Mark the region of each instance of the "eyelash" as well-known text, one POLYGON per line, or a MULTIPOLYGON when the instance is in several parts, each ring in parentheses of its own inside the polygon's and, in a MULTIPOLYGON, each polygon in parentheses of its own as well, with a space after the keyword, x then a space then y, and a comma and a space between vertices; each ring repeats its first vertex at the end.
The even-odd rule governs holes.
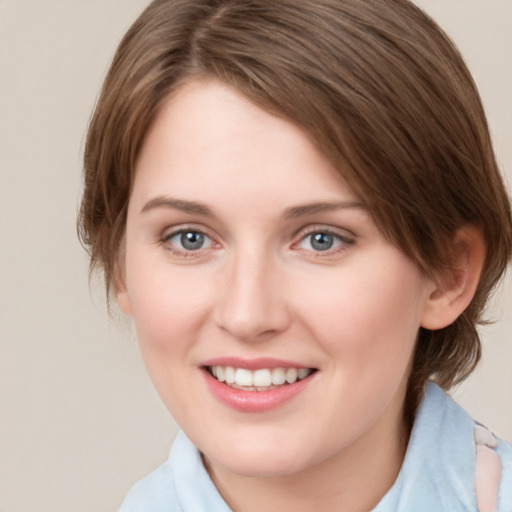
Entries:
MULTIPOLYGON (((205 252, 215 248, 220 245, 202 229, 191 226, 183 226, 163 235, 160 242, 168 250, 174 254, 182 258, 201 257, 205 257, 205 252), (208 247, 201 246, 195 249, 178 248, 176 243, 171 242, 175 238, 186 234, 195 234, 204 237, 204 241, 208 243, 208 247)), ((354 239, 330 229, 319 227, 308 228, 299 233, 299 240, 291 245, 292 249, 301 250, 312 254, 316 257, 330 257, 346 250, 355 243, 354 239), (329 247, 323 250, 315 250, 311 245, 315 242, 310 239, 315 235, 332 237, 333 241, 334 247, 329 247), (309 239, 310 248, 301 248, 300 245, 309 239)))
POLYGON ((202 229, 191 226, 184 226, 163 235, 160 242, 168 250, 174 254, 182 258, 199 257, 204 256, 204 250, 212 249, 217 243, 202 229), (172 240, 176 237, 185 235, 186 234, 195 234, 204 237, 205 242, 209 242, 209 247, 200 247, 195 250, 193 249, 179 248, 172 240))
POLYGON ((311 237, 315 235, 320 235, 332 237, 335 245, 334 247, 330 247, 324 250, 304 249, 305 251, 310 252, 316 257, 329 257, 337 255, 341 252, 346 251, 350 246, 354 245, 355 240, 352 238, 330 229, 318 226, 313 228, 308 228, 300 233, 298 242, 294 243, 292 247, 296 247, 300 249, 300 245, 309 238, 309 245, 312 245, 311 237))

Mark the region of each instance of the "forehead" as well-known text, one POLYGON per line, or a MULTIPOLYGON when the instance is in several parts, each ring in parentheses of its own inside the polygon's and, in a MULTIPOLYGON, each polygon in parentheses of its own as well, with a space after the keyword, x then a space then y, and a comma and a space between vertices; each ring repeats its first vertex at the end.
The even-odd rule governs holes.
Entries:
POLYGON ((290 122, 267 112, 254 104, 228 86, 216 81, 196 81, 182 86, 163 103, 145 138, 136 166, 134 195, 153 196, 165 193, 176 195, 176 191, 188 198, 202 194, 205 200, 214 200, 220 194, 233 200, 251 196, 259 196, 263 207, 267 199, 276 200, 276 192, 281 198, 303 202, 306 195, 311 199, 336 200, 342 192, 345 199, 356 199, 338 171, 316 146, 305 130, 290 122))

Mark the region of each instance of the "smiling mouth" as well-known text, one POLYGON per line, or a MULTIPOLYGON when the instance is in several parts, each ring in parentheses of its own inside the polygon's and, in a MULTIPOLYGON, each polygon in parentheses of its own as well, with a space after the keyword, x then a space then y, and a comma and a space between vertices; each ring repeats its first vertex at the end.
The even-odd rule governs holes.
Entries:
POLYGON ((315 372, 317 369, 309 368, 283 368, 281 367, 269 369, 265 368, 259 369, 253 371, 245 368, 239 368, 228 366, 215 365, 206 367, 207 372, 218 381, 232 388, 247 391, 268 391, 293 384, 297 382, 305 379, 315 372))

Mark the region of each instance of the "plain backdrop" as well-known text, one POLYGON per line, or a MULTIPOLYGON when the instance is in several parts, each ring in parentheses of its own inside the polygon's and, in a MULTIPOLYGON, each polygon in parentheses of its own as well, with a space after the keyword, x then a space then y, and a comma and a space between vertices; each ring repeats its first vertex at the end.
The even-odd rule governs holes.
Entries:
MULTIPOLYGON (((107 317, 100 282, 88 286, 86 257, 76 238, 75 220, 81 185, 81 156, 88 119, 113 52, 122 35, 147 2, 139 0, 0 0, 0 418, 0 512, 98 512, 115 510, 131 485, 166 459, 176 428, 146 376, 130 326, 107 317)), ((461 48, 481 90, 501 165, 512 183, 512 6, 511 0, 420 0, 420 4, 436 18, 461 48)), ((484 359, 472 378, 454 393, 474 417, 512 441, 512 285, 509 278, 499 295, 494 315, 500 321, 483 330, 484 359)))

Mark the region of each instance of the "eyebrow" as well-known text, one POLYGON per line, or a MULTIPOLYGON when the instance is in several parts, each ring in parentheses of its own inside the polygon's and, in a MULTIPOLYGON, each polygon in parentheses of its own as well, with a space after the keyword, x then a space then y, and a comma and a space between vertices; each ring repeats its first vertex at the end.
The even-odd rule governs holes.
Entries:
MULTIPOLYGON (((152 210, 160 208, 170 208, 179 210, 185 212, 213 218, 216 217, 211 208, 200 202, 171 198, 163 196, 158 196, 146 203, 142 208, 141 213, 145 213, 152 210)), ((315 202, 286 208, 284 212, 284 218, 288 219, 343 209, 366 209, 363 203, 356 201, 344 201, 340 202, 315 202)))
POLYGON ((320 213, 344 209, 366 209, 363 203, 356 201, 343 201, 341 202, 316 202, 292 207, 285 209, 284 217, 288 219, 320 213))
POLYGON ((215 216, 210 208, 205 204, 193 201, 183 200, 159 196, 147 202, 142 209, 140 213, 145 213, 152 210, 163 207, 176 209, 187 213, 191 213, 213 218, 215 216))

